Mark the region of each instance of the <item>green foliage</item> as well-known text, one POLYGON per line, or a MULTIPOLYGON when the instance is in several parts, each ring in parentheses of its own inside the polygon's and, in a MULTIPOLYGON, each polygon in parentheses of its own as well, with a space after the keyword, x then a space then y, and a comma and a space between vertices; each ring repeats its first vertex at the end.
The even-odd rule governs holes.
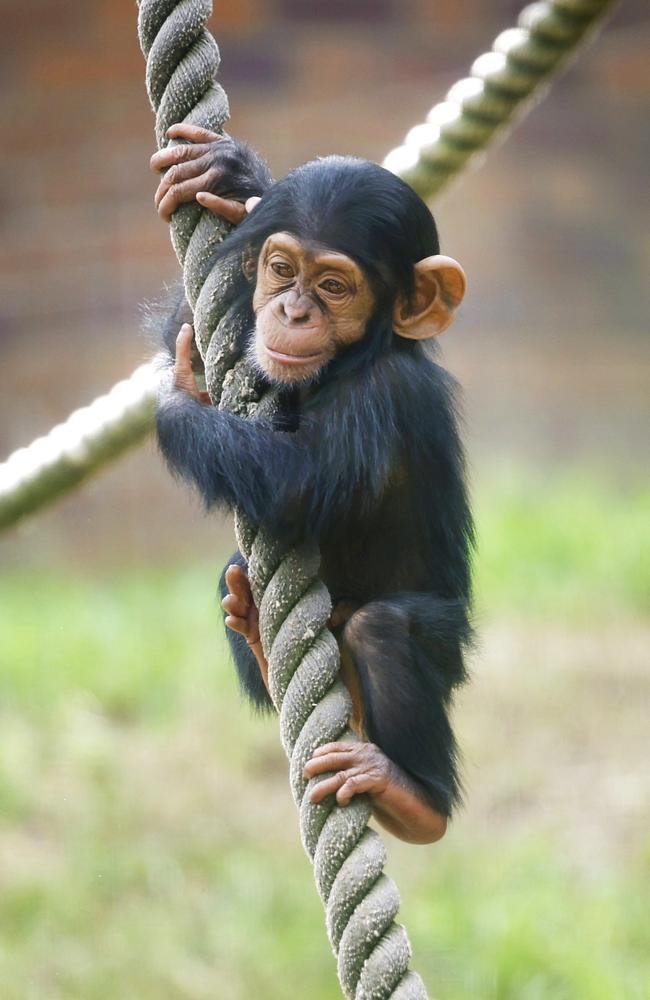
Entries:
POLYGON ((623 489, 586 474, 524 475, 512 472, 483 480, 476 497, 479 548, 476 563, 476 584, 479 603, 488 613, 519 612, 536 615, 552 615, 555 619, 588 619, 617 616, 623 613, 650 614, 650 486, 623 489))
POLYGON ((431 870, 415 901, 415 923, 409 913, 409 923, 416 951, 422 953, 419 967, 432 987, 443 977, 436 994, 446 1000, 465 1000, 474 996, 492 1000, 647 1000, 650 980, 650 932, 643 914, 650 900, 647 888, 640 890, 630 877, 601 872, 595 880, 563 861, 549 840, 532 840, 502 851, 497 844, 477 852, 468 844, 431 870), (426 936, 435 942, 434 952, 426 952, 426 936))

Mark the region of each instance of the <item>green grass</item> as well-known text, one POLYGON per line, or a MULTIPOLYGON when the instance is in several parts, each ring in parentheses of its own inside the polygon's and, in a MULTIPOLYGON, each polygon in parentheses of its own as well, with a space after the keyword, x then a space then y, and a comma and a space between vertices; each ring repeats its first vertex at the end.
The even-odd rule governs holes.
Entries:
MULTIPOLYGON (((4 1000, 282 1000, 293 997, 334 1000, 340 995, 309 866, 301 851, 274 719, 254 719, 241 703, 215 620, 215 570, 201 566, 183 570, 150 569, 128 578, 70 578, 64 571, 14 575, 0 583, 0 997, 4 1000)), ((569 850, 553 825, 499 823, 488 812, 477 825, 459 820, 442 844, 422 849, 392 843, 390 868, 403 892, 403 915, 415 949, 414 964, 439 1000, 646 1000, 650 995, 650 840, 583 862, 579 842, 569 850)), ((650 610, 648 493, 625 494, 586 479, 535 484, 522 480, 483 487, 477 499, 481 545, 476 567, 481 615, 503 623, 512 612, 593 630, 609 619, 640 619, 650 610)), ((500 706, 486 703, 483 710, 497 720, 500 706)), ((493 780, 486 764, 480 780, 493 780)))
POLYGON ((479 544, 476 566, 476 587, 479 605, 489 614, 551 615, 557 620, 577 619, 583 622, 626 614, 650 615, 650 485, 624 487, 586 473, 534 475, 502 471, 482 482, 475 498, 479 544))

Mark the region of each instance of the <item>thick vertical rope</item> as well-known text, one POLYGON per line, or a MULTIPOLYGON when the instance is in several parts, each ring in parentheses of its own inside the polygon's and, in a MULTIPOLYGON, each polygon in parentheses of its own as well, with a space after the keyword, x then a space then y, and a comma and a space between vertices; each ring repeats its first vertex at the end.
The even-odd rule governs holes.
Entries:
MULTIPOLYGON (((404 928, 395 922, 400 897, 394 882, 384 874, 385 850, 380 837, 367 826, 371 811, 367 797, 358 797, 342 808, 331 798, 314 806, 306 793, 311 785, 303 777, 303 767, 318 745, 343 738, 355 739, 349 727, 351 704, 349 693, 339 679, 339 647, 326 625, 332 609, 328 591, 318 578, 319 552, 309 544, 285 553, 272 537, 239 515, 236 520, 238 543, 248 562, 252 591, 260 613, 261 639, 268 660, 271 696, 279 713, 282 744, 290 760, 291 788, 300 813, 301 839, 313 863, 317 887, 326 909, 327 932, 338 960, 339 981, 346 996, 358 1000, 427 1000, 421 977, 407 969, 412 951, 404 928)), ((212 5, 207 0, 139 0, 139 37, 147 62, 147 89, 155 113, 158 146, 164 145, 166 128, 181 119, 220 131, 228 115, 226 97, 213 81, 219 62, 217 46, 205 27, 212 5)), ((183 268, 187 297, 194 310, 197 343, 204 362, 208 389, 214 404, 247 417, 273 408, 273 391, 258 401, 253 370, 242 353, 243 341, 236 317, 222 314, 220 293, 229 276, 213 266, 213 249, 223 235, 211 214, 193 206, 176 213, 172 221, 172 241, 183 268)))

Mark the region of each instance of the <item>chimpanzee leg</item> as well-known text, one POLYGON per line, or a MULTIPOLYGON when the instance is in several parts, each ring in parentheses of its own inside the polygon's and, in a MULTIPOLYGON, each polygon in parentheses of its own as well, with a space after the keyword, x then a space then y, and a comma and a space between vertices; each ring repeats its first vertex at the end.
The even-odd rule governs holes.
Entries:
MULTIPOLYGON (((242 691, 255 707, 263 711, 272 709, 272 704, 261 674, 259 665, 244 636, 226 627, 225 629, 242 691)), ((234 565, 240 566, 247 572, 247 564, 239 549, 228 561, 221 575, 219 583, 219 595, 221 600, 229 593, 225 580, 225 573, 229 566, 234 565)))
POLYGON ((343 632, 342 645, 353 661, 361 688, 365 717, 365 729, 369 740, 420 784, 431 803, 440 812, 448 816, 460 798, 457 745, 447 716, 452 689, 464 681, 463 647, 470 639, 470 628, 463 602, 439 600, 428 594, 404 593, 390 596, 364 606, 351 617, 343 632))

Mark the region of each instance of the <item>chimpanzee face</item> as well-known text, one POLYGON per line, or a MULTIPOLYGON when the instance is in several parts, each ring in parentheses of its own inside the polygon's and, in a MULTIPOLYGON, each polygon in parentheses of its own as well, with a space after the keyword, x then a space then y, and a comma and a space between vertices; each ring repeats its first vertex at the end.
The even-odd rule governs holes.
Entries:
POLYGON ((357 263, 344 254, 318 245, 306 243, 285 231, 268 236, 259 256, 253 306, 256 317, 254 352, 258 363, 272 381, 284 383, 310 381, 342 349, 356 342, 364 336, 375 302, 368 280, 357 263))

